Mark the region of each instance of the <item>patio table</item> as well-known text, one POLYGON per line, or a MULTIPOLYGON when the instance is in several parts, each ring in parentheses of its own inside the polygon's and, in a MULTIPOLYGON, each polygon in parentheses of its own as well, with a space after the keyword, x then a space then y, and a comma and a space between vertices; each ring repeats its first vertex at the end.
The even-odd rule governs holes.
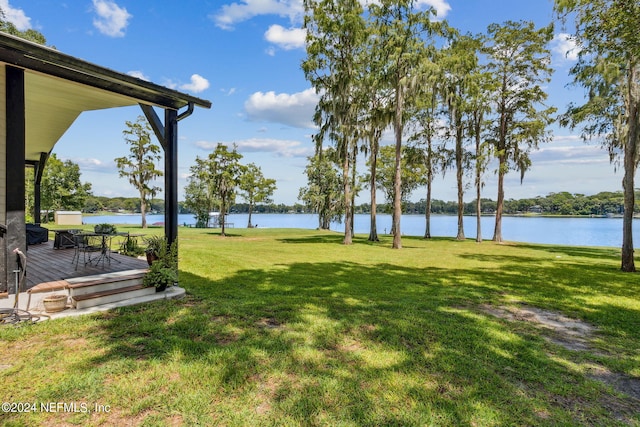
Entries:
POLYGON ((83 239, 88 238, 99 238, 100 242, 99 247, 97 252, 100 252, 99 256, 95 259, 91 259, 91 253, 89 250, 89 260, 84 263, 92 264, 95 260, 96 267, 101 261, 104 268, 104 262, 106 261, 110 264, 112 259, 119 263, 119 260, 111 256, 111 242, 114 237, 121 236, 128 236, 129 233, 124 232, 110 233, 83 232, 75 235, 83 239))

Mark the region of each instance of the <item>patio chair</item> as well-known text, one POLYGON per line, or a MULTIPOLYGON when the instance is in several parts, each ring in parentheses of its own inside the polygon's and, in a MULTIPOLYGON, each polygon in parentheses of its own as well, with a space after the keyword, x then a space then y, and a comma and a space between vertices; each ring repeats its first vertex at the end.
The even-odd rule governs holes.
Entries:
POLYGON ((72 259, 72 263, 75 262, 75 268, 77 271, 80 256, 82 253, 84 265, 85 265, 91 262, 91 253, 102 251, 102 238, 98 236, 87 235, 82 233, 73 235, 74 247, 74 255, 72 259))

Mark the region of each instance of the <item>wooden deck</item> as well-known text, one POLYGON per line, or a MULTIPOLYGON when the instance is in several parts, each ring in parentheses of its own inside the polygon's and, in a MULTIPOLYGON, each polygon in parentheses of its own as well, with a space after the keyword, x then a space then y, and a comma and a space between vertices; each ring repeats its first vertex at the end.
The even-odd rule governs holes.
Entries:
POLYGON ((29 246, 27 251, 26 288, 30 288, 38 284, 76 277, 81 277, 113 272, 148 268, 147 261, 111 252, 112 260, 103 264, 85 266, 81 257, 77 270, 75 262, 72 262, 74 254, 74 249, 53 249, 53 240, 45 243, 29 246))

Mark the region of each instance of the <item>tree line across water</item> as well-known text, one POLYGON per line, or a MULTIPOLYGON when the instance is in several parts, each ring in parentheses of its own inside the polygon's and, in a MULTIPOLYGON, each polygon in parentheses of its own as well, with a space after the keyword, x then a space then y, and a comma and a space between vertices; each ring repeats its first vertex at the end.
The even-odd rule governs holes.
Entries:
MULTIPOLYGON (((592 195, 565 192, 551 193, 545 196, 538 196, 533 198, 511 199, 505 201, 505 212, 510 215, 525 214, 559 215, 574 216, 608 216, 621 214, 624 206, 623 194, 620 190, 616 192, 602 192, 592 195)), ((117 212, 126 212, 135 213, 140 212, 140 202, 138 197, 106 197, 89 195, 81 209, 84 213, 117 212)), ((300 213, 313 213, 303 204, 266 203, 257 205, 251 207, 252 213, 273 214, 300 213)), ((431 213, 436 214, 453 215, 457 214, 458 205, 456 201, 445 201, 436 199, 431 201, 431 213)), ((426 214, 426 200, 422 200, 405 202, 403 210, 404 214, 426 214)), ((230 214, 246 214, 250 211, 250 204, 241 202, 233 204, 230 209, 230 214)), ((150 203, 150 213, 164 213, 164 199, 152 199, 150 203)), ((483 214, 494 214, 496 202, 490 199, 482 199, 483 214)), ((464 212, 467 216, 477 213, 475 200, 464 204, 464 212)), ((359 214, 368 214, 371 210, 370 204, 364 203, 355 206, 355 212, 359 214)), ((386 203, 376 205, 379 213, 391 213, 391 205, 386 203)), ((179 205, 179 214, 195 214, 181 201, 179 205)), ((640 214, 640 205, 636 204, 635 214, 640 214)))

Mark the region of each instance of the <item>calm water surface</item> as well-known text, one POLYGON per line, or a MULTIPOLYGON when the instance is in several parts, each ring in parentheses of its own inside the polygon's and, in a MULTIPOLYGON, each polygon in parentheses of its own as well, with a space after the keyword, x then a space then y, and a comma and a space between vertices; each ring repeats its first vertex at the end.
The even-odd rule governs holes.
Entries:
MULTIPOLYGON (((503 217, 502 231, 504 240, 523 242, 583 246, 599 246, 622 247, 622 218, 560 218, 538 217, 503 217)), ((307 214, 252 214, 252 223, 261 228, 295 228, 316 229, 318 222, 317 215, 307 214)), ((455 237, 457 233, 457 216, 431 215, 431 236, 455 237)), ((408 236, 423 236, 425 229, 425 219, 423 215, 403 215, 401 222, 402 234, 408 236)), ((86 224, 95 224, 105 222, 119 224, 140 224, 140 215, 114 215, 112 216, 85 216, 83 219, 86 224)), ((369 234, 369 215, 364 214, 355 216, 355 232, 369 234)), ((495 217, 483 217, 481 224, 483 239, 492 239, 495 217)), ((464 230, 467 238, 476 238, 476 218, 472 216, 464 217, 464 230)), ((389 233, 391 226, 391 215, 378 215, 377 221, 379 234, 389 233)), ((228 216, 228 222, 233 223, 235 228, 247 228, 248 214, 233 214, 228 216)), ((179 215, 179 224, 194 224, 196 219, 191 215, 179 215)), ((159 223, 165 220, 162 215, 147 215, 148 224, 159 223)), ((634 242, 640 242, 640 224, 637 220, 634 225, 634 242)), ((331 229, 340 232, 344 231, 344 225, 333 222, 331 229)))

